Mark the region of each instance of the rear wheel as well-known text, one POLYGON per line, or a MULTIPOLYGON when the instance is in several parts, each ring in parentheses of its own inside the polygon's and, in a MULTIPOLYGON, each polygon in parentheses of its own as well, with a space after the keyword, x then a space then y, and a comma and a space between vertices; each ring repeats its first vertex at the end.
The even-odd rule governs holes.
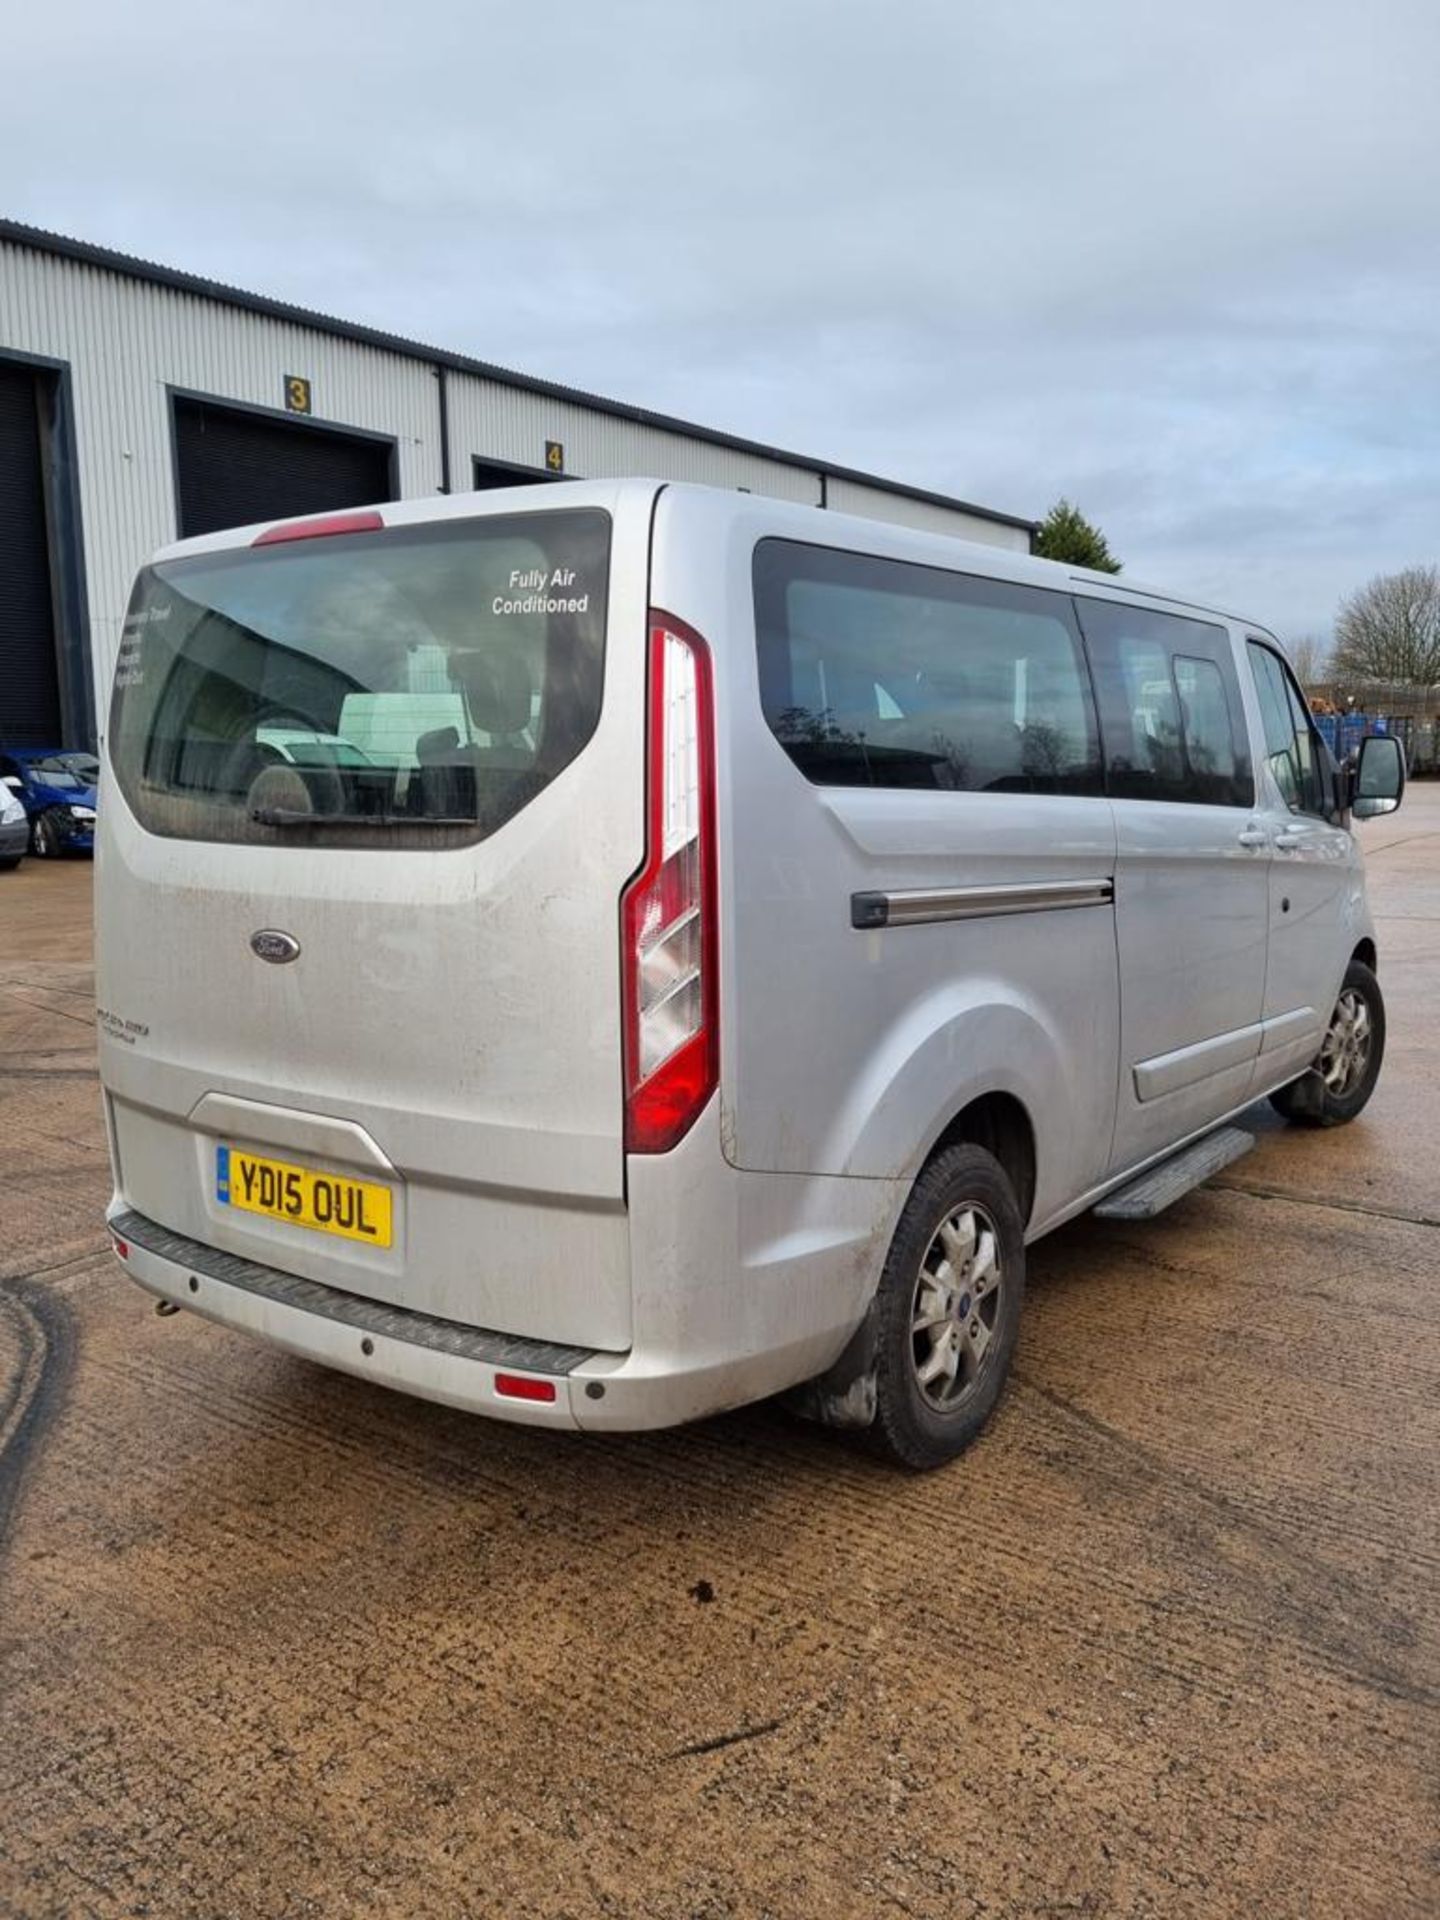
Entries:
POLYGON ((23 856, 18 854, 0 857, 0 871, 12 870, 18 866, 23 856))
POLYGON ((1376 976, 1363 962, 1351 960, 1318 1055, 1305 1075, 1270 1096, 1272 1106, 1286 1119, 1299 1124, 1328 1127, 1346 1123, 1359 1115, 1373 1093, 1383 1059, 1386 1027, 1384 1003, 1376 976))
POLYGON ((966 1143, 942 1152, 921 1172, 897 1227, 876 1298, 875 1421, 868 1431, 873 1445, 891 1460, 919 1470, 936 1467, 955 1457, 978 1435, 998 1400, 1010 1366, 1019 1326, 1025 1267, 1023 1227, 1014 1191, 1000 1163, 983 1148, 966 1143))

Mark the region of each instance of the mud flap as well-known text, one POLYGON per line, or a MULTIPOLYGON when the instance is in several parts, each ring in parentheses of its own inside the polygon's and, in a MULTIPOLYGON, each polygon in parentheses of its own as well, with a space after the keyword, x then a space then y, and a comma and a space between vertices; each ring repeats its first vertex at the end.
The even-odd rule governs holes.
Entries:
POLYGON ((1312 1066, 1286 1089, 1294 1114, 1306 1118, 1320 1119, 1323 1115, 1326 1092, 1326 1086, 1322 1075, 1312 1066))
POLYGON ((867 1312, 838 1359, 823 1373, 793 1389, 785 1402, 799 1417, 832 1427, 862 1429, 873 1425, 876 1413, 876 1331, 877 1301, 873 1298, 867 1312))

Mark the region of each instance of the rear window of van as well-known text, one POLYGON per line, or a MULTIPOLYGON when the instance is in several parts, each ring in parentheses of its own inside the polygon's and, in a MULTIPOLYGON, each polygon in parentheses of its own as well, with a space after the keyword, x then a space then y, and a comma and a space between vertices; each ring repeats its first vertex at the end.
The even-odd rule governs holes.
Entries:
POLYGON ((601 710, 610 537, 609 515, 590 509, 467 520, 229 550, 161 563, 141 573, 125 624, 117 667, 109 746, 119 786, 141 825, 160 835, 225 842, 396 847, 460 844, 484 837, 504 825, 576 757, 594 732, 601 710))

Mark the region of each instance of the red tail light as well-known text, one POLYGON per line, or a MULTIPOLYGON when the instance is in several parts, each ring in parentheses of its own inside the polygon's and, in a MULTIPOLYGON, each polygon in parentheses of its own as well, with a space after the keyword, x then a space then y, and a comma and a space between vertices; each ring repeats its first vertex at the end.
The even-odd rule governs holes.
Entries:
POLYGON ((260 533, 252 542, 253 547, 284 542, 352 533, 384 530, 384 522, 380 513, 373 509, 304 519, 273 526, 260 533))
POLYGON ((665 1153, 683 1137, 708 1101, 718 1082, 718 955, 714 714, 710 654, 700 635, 666 613, 651 611, 649 641, 645 865, 622 897, 622 937, 627 1151, 665 1153))

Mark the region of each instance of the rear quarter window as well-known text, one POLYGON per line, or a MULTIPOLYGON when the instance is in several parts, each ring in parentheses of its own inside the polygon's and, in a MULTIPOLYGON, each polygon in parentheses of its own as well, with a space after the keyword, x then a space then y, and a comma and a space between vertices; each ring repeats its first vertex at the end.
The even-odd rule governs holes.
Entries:
POLYGON ((754 584, 762 702, 768 727, 802 773, 815 784, 945 789, 984 792, 1100 792, 1101 779, 1095 714, 1073 612, 1067 596, 933 567, 771 539, 755 549, 754 584))

